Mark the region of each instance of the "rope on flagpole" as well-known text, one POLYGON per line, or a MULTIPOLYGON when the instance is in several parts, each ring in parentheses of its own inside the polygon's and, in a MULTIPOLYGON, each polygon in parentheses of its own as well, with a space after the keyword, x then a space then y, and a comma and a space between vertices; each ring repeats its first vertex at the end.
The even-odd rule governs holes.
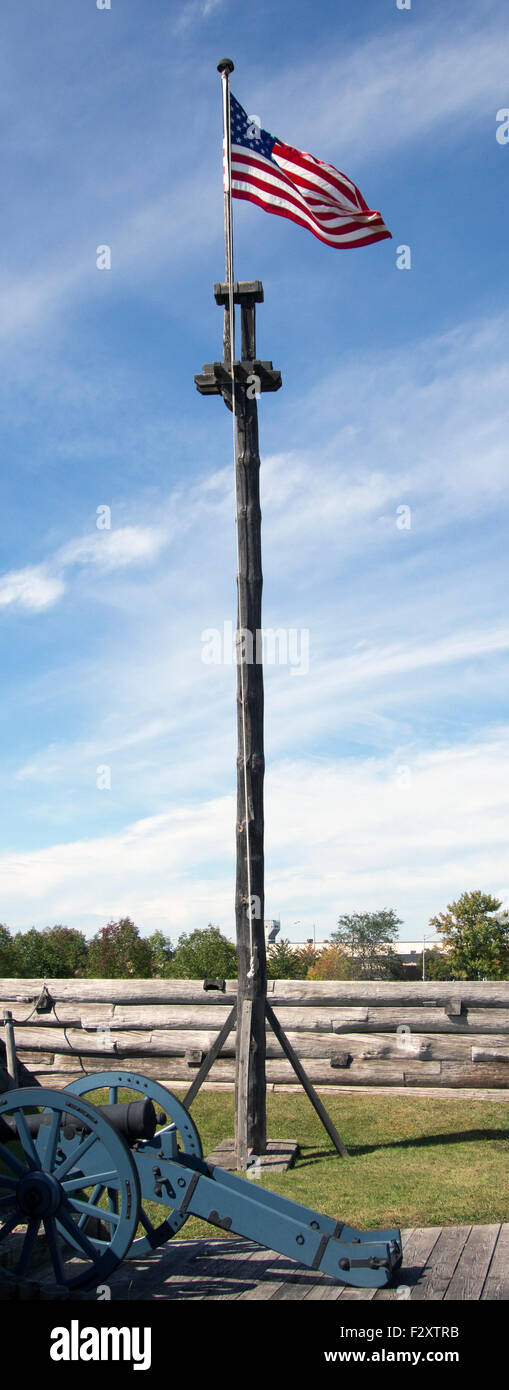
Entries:
MULTIPOLYGON (((235 65, 228 59, 222 59, 218 66, 222 82, 224 145, 225 245, 225 265, 228 288, 230 357, 232 407, 234 475, 236 488, 237 472, 237 430, 235 376, 234 366, 235 354, 234 262, 233 247, 233 220, 231 158, 230 77, 235 65)), ((242 741, 247 880, 250 962, 248 976, 252 977, 254 969, 254 959, 251 880, 251 865, 247 771, 247 748, 244 662, 240 653, 240 633, 244 631, 242 608, 242 592, 240 580, 240 550, 238 520, 236 519, 238 615, 239 629, 237 636, 237 658, 240 670, 242 741)))

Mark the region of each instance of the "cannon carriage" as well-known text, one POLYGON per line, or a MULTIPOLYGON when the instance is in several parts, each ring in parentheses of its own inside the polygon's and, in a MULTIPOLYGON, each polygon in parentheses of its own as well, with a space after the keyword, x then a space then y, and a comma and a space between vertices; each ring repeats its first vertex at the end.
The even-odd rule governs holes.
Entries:
POLYGON ((386 1287, 401 1264, 401 1236, 397 1229, 364 1232, 269 1191, 254 1182, 206 1163, 196 1125, 180 1100, 160 1084, 131 1071, 108 1071, 85 1075, 60 1092, 39 1087, 12 1090, 0 1097, 0 1243, 15 1234, 15 1247, 6 1276, 11 1283, 32 1278, 43 1284, 49 1298, 53 1289, 92 1289, 105 1282, 123 1260, 154 1254, 181 1229, 188 1216, 194 1214, 222 1232, 233 1232, 347 1284, 362 1288, 386 1287), (89 1098, 107 1090, 107 1103, 95 1103, 89 1098), (41 1264, 41 1237, 44 1243, 44 1259, 41 1264), (120 1102, 121 1092, 131 1098, 120 1102))

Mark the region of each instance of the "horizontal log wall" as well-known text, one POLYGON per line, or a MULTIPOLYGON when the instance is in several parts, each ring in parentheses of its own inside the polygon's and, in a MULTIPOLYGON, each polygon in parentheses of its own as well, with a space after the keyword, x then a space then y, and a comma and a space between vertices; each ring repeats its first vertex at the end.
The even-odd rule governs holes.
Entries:
MULTIPOLYGON (((491 1089, 509 1088, 509 982, 333 982, 269 981, 268 997, 287 1036, 315 1086, 378 1086, 491 1089)), ((227 981, 225 991, 205 991, 200 981, 142 980, 47 980, 47 987, 56 1006, 49 1014, 32 1012, 45 981, 38 980, 0 980, 0 1009, 11 1009, 14 1021, 18 1057, 43 1084, 61 1086, 84 1071, 129 1068, 179 1086, 188 1086, 228 1015, 236 997, 236 981, 227 981)), ((288 1087, 299 1083, 270 1029, 267 1034, 267 1084, 288 1087)), ((236 1034, 232 1031, 209 1075, 210 1082, 229 1089, 234 1085, 236 1034)))

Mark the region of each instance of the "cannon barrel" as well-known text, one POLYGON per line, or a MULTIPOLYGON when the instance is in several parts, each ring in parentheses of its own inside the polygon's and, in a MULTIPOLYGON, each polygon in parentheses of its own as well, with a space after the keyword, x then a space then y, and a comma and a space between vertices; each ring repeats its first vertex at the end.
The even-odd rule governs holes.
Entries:
MULTIPOLYGON (((152 1100, 145 1098, 141 1100, 97 1107, 129 1145, 141 1139, 153 1139, 157 1125, 157 1116, 152 1100)), ((62 1118, 62 1129, 64 1138, 69 1139, 88 1127, 85 1121, 81 1123, 77 1117, 65 1114, 62 1118)), ((0 1118, 0 1141, 5 1143, 18 1137, 15 1117, 0 1118)), ((38 1114, 25 1115, 25 1121, 31 1136, 36 1136, 42 1124, 50 1124, 51 1115, 38 1114)))

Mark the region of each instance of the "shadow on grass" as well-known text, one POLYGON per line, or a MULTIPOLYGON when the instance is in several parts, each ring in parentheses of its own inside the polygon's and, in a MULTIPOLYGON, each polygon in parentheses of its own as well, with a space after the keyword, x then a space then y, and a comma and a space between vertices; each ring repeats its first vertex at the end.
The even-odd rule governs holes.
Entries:
MULTIPOLYGON (((350 1158, 386 1150, 416 1148, 483 1141, 502 1141, 503 1149, 509 1151, 509 1132, 505 1129, 486 1130, 482 1129, 472 1129, 458 1132, 435 1134, 366 1145, 358 1144, 347 1144, 350 1158)), ((309 1149, 301 1145, 301 1157, 296 1161, 299 1168, 324 1160, 341 1160, 341 1156, 336 1151, 329 1148, 317 1149, 309 1149)))

